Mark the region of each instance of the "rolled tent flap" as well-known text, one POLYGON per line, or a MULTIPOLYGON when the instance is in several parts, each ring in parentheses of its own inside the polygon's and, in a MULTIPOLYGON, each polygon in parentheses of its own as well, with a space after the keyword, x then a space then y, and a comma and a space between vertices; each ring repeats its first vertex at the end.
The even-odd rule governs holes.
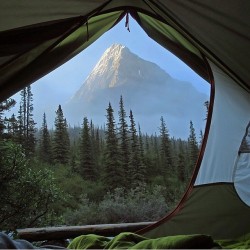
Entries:
POLYGON ((147 34, 154 40, 158 40, 156 41, 165 48, 170 51, 177 56, 191 68, 199 75, 203 78, 209 82, 209 77, 207 69, 206 64, 199 50, 190 43, 186 38, 173 28, 169 25, 158 20, 150 16, 138 12, 138 16, 134 14, 134 17, 147 34))
MULTIPOLYGON (((60 25, 64 25, 64 29, 62 27, 55 33, 49 31, 55 29, 55 24, 47 25, 47 35, 41 32, 35 40, 33 35, 32 37, 26 39, 25 44, 29 44, 18 50, 14 49, 19 45, 19 40, 14 39, 15 33, 20 34, 20 30, 12 31, 10 36, 14 38, 8 48, 9 54, 8 56, 2 49, 2 54, 5 61, 0 68, 0 93, 1 91, 0 101, 6 98, 20 90, 25 86, 32 83, 61 65, 86 48, 114 25, 119 19, 123 12, 117 11, 93 17, 86 21, 85 18, 81 19, 82 18, 71 19, 67 22, 63 21, 60 25), (38 38, 41 34, 41 39, 38 38)), ((36 34, 43 28, 35 26, 26 27, 23 37, 27 33, 34 33, 36 34)), ((9 37, 7 33, 3 33, 4 37, 9 37)))

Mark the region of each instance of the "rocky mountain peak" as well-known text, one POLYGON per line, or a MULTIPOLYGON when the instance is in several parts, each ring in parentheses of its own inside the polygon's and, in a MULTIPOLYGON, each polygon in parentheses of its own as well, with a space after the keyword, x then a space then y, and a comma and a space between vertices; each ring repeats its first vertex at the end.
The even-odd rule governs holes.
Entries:
POLYGON ((90 77, 96 77, 101 76, 109 72, 113 72, 114 76, 112 80, 109 85, 109 88, 113 86, 116 80, 117 71, 119 70, 120 62, 123 56, 124 56, 124 52, 130 53, 128 48, 120 44, 114 44, 106 50, 98 62, 89 76, 90 77))
POLYGON ((87 78, 82 86, 76 94, 74 98, 80 99, 85 98, 90 98, 92 92, 98 90, 110 88, 115 88, 121 86, 125 84, 145 84, 151 82, 160 82, 156 80, 159 79, 171 77, 158 66, 151 62, 145 60, 133 53, 125 46, 121 44, 112 44, 104 53, 90 74, 87 78))
POLYGON ((126 47, 120 44, 114 44, 107 49, 80 88, 71 99, 65 109, 65 113, 74 123, 79 122, 79 117, 88 116, 99 124, 105 123, 105 109, 110 101, 114 110, 119 110, 119 98, 122 95, 127 108, 131 109, 145 129, 145 131, 150 131, 153 127, 157 129, 159 118, 162 114, 167 115, 169 127, 176 131, 176 134, 183 132, 176 130, 177 124, 189 124, 190 119, 200 127, 200 118, 203 113, 203 103, 207 100, 207 96, 200 93, 191 85, 173 78, 156 64, 141 58, 137 55, 133 53, 126 47))

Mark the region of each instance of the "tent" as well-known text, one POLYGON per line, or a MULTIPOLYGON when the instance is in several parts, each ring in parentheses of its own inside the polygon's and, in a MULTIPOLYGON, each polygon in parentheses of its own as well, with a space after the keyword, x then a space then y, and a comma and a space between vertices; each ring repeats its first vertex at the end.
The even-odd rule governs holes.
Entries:
POLYGON ((250 231, 250 44, 250 2, 246 0, 188 0, 95 0, 91 1, 81 0, 1 0, 0 5, 0 102, 24 87, 32 83, 70 59, 83 50, 120 21, 125 16, 129 26, 129 17, 132 16, 150 37, 179 57, 202 77, 211 83, 211 94, 209 111, 204 140, 191 182, 182 199, 174 211, 155 224, 144 229, 140 233, 153 238, 167 235, 200 233, 209 234, 218 239, 234 238, 250 231))

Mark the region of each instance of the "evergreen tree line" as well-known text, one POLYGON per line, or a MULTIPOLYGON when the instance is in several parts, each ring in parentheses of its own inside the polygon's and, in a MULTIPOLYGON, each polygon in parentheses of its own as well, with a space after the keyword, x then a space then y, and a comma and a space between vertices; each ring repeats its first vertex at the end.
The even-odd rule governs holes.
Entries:
MULTIPOLYGON (((21 146, 26 157, 32 161, 39 161, 39 164, 55 171, 55 167, 62 169, 66 167, 72 175, 78 176, 86 183, 92 183, 106 192, 111 192, 120 188, 127 190, 135 189, 139 187, 151 187, 157 185, 166 187, 167 192, 164 192, 164 196, 168 203, 175 202, 183 192, 186 187, 195 165, 203 135, 200 133, 200 143, 197 142, 196 135, 192 121, 190 121, 190 134, 188 140, 177 139, 170 136, 166 123, 163 116, 159 118, 159 134, 150 135, 142 133, 140 125, 136 123, 134 115, 132 110, 126 113, 122 96, 120 98, 118 115, 119 119, 117 123, 115 120, 113 107, 109 102, 106 112, 106 123, 104 129, 94 125, 92 121, 85 116, 81 127, 69 127, 60 104, 55 113, 54 130, 49 130, 47 125, 46 114, 43 115, 43 120, 41 128, 37 130, 35 126, 36 124, 33 118, 33 95, 29 86, 21 91, 21 99, 17 116, 13 115, 9 118, 3 117, 5 111, 11 109, 16 103, 11 98, 0 104, 0 140, 5 141, 11 141, 17 145, 21 146)), ((61 209, 56 208, 53 213, 57 212, 61 209)))
POLYGON ((114 117, 114 111, 110 102, 106 110, 106 121, 105 128, 95 127, 93 123, 86 117, 83 118, 82 127, 69 128, 61 106, 60 104, 56 112, 55 127, 53 131, 48 130, 46 119, 46 115, 44 113, 42 126, 40 130, 38 153, 40 160, 50 164, 69 164, 74 172, 78 173, 84 180, 95 182, 99 181, 102 182, 106 190, 113 190, 119 187, 129 188, 154 182, 157 176, 161 179, 161 183, 169 187, 169 180, 176 178, 183 184, 191 174, 198 156, 199 148, 194 128, 192 121, 190 121, 190 135, 187 141, 179 139, 171 138, 164 118, 160 116, 159 123, 159 135, 155 135, 142 134, 140 125, 137 126, 135 120, 132 110, 130 110, 128 117, 125 110, 122 96, 120 96, 119 111, 118 110, 119 120, 117 124, 114 117), (76 134, 73 139, 73 134, 76 134))
POLYGON ((33 96, 29 85, 21 91, 21 100, 17 117, 14 114, 8 118, 4 116, 6 112, 10 110, 17 102, 13 99, 8 99, 0 103, 0 173, 0 198, 2 205, 0 208, 0 231, 10 231, 14 232, 16 228, 27 227, 32 227, 47 224, 54 215, 55 211, 51 205, 56 201, 63 199, 61 191, 55 182, 53 174, 50 169, 45 168, 41 171, 35 167, 34 161, 36 154, 36 140, 35 136, 36 130, 33 118, 33 96))

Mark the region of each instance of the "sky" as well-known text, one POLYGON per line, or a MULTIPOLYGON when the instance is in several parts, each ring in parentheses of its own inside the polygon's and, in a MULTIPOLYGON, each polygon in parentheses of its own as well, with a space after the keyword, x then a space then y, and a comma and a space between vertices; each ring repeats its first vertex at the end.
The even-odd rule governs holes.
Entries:
MULTIPOLYGON (((130 33, 126 28, 124 19, 113 28, 102 36, 96 41, 78 55, 55 70, 32 84, 32 92, 34 95, 34 113, 38 112, 38 116, 41 119, 36 121, 39 127, 42 121, 42 114, 56 111, 60 103, 63 107, 81 86, 89 74, 101 57, 105 50, 113 44, 118 43, 124 45, 130 49, 130 51, 136 54, 143 59, 156 63, 158 65, 174 78, 192 83, 197 89, 199 91, 208 95, 209 97, 210 85, 200 77, 192 70, 174 55, 158 44, 148 36, 132 18, 130 18, 130 33)), ((47 118, 48 124, 54 124, 54 120, 47 118)), ((21 96, 17 94, 15 97, 18 103, 18 97, 21 96)))

